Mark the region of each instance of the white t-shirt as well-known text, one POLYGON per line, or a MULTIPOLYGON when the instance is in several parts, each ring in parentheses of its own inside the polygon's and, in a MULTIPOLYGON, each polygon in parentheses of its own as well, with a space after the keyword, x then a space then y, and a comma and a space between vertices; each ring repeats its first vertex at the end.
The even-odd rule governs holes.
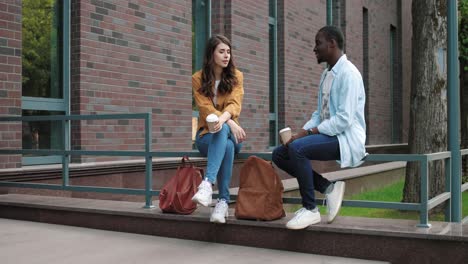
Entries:
POLYGON ((218 88, 220 81, 221 80, 216 80, 215 83, 215 87, 213 92, 214 92, 213 102, 216 106, 217 102, 217 94, 218 88))
POLYGON ((330 118, 329 103, 330 91, 334 77, 334 73, 331 71, 327 71, 325 78, 323 82, 322 93, 322 108, 320 114, 321 121, 325 120, 330 118))

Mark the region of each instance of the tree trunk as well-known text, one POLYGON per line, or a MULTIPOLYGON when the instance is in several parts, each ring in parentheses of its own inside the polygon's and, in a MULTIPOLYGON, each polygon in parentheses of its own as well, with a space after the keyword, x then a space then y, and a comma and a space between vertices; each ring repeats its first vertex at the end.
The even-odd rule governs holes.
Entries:
MULTIPOLYGON (((446 1, 430 0, 412 0, 412 22, 413 28, 412 51, 412 64, 409 143, 410 153, 421 154, 433 153, 447 150, 447 85, 446 68, 447 10, 446 1)), ((416 162, 408 162, 406 170, 406 175, 403 198, 403 202, 420 202, 420 165, 416 162)), ((443 161, 429 162, 429 194, 430 198, 444 191, 445 183, 443 161)))

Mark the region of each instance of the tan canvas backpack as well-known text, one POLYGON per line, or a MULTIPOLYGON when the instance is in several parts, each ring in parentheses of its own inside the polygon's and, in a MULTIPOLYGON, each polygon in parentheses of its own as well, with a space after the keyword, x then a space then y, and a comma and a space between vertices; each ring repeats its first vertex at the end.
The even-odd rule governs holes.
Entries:
POLYGON ((236 218, 243 219, 268 220, 273 220, 281 218, 285 216, 282 199, 284 189, 280 177, 276 172, 271 162, 269 162, 255 156, 250 156, 241 168, 240 177, 240 183, 237 201, 236 202, 235 214, 236 218))

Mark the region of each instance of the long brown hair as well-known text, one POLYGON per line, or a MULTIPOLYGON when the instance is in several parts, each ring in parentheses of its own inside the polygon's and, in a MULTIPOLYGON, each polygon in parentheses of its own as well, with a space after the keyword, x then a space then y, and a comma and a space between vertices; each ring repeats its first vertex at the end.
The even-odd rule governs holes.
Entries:
POLYGON ((207 43, 205 51, 203 64, 202 71, 202 84, 199 92, 205 96, 212 98, 214 96, 213 89, 215 82, 214 61, 213 54, 219 44, 223 43, 227 45, 231 49, 230 54, 230 59, 228 65, 223 69, 220 82, 218 86, 218 93, 221 94, 231 93, 233 88, 238 82, 237 78, 235 75, 236 67, 233 58, 233 53, 229 39, 221 35, 217 35, 210 38, 207 43))

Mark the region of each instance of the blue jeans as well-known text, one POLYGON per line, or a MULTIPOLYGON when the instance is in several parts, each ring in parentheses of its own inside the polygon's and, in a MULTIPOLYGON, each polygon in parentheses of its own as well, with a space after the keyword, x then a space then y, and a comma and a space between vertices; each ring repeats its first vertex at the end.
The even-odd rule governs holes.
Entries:
POLYGON ((303 207, 307 209, 312 209, 316 207, 314 189, 322 193, 324 193, 327 188, 331 183, 321 175, 312 169, 311 160, 318 160, 322 161, 331 160, 340 160, 340 154, 339 143, 336 136, 329 136, 320 134, 306 136, 295 140, 286 147, 282 145, 277 147, 273 152, 272 159, 277 166, 289 174, 297 179, 303 207))
POLYGON ((199 135, 202 130, 201 129, 197 132, 196 139, 196 144, 197 148, 201 154, 207 157, 207 167, 205 175, 205 178, 213 184, 217 182, 219 193, 219 199, 223 199, 229 202, 229 186, 231 181, 233 164, 234 160, 234 155, 240 152, 242 145, 241 143, 237 144, 236 145, 235 140, 231 134, 230 127, 225 123, 219 132, 213 134, 207 133, 200 138, 199 135))

